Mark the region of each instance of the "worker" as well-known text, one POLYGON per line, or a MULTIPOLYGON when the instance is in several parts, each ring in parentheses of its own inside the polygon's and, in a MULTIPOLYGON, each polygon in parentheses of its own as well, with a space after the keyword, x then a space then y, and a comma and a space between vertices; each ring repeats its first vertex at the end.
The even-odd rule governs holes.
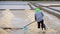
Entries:
POLYGON ((45 31, 46 29, 46 27, 44 23, 44 18, 43 20, 44 15, 40 9, 39 8, 35 8, 35 21, 37 21, 38 28, 40 31, 40 24, 43 31, 43 27, 45 31))

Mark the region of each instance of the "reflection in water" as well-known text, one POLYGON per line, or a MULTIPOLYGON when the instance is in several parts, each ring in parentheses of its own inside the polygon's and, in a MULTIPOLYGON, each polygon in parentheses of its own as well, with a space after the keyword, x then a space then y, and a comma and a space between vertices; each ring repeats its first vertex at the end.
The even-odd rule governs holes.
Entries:
POLYGON ((45 34, 47 32, 43 31, 42 34, 45 34))
POLYGON ((46 32, 45 31, 41 32, 41 31, 37 33, 39 34, 45 34, 46 32))

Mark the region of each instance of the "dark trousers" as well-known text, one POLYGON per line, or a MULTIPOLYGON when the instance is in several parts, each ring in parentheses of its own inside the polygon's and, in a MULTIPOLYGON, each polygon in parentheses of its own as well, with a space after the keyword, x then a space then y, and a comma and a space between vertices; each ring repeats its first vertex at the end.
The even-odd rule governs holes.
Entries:
POLYGON ((43 31, 43 28, 46 29, 44 22, 44 20, 43 20, 39 22, 37 22, 38 26, 38 30, 40 28, 40 24, 43 31))

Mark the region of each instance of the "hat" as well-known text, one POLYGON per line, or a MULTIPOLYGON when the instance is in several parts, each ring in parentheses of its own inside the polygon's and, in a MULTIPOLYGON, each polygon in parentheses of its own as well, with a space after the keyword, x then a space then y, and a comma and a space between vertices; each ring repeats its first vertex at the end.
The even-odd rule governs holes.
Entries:
POLYGON ((35 12, 40 12, 40 9, 39 8, 35 8, 35 12))

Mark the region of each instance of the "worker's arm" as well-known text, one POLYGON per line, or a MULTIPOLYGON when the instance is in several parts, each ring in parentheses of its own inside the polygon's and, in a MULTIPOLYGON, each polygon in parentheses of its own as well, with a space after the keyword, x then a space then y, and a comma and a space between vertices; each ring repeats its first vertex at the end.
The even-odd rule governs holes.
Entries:
POLYGON ((44 16, 44 15, 41 11, 42 16, 44 16))
POLYGON ((36 14, 35 16, 35 22, 36 20, 36 14))

